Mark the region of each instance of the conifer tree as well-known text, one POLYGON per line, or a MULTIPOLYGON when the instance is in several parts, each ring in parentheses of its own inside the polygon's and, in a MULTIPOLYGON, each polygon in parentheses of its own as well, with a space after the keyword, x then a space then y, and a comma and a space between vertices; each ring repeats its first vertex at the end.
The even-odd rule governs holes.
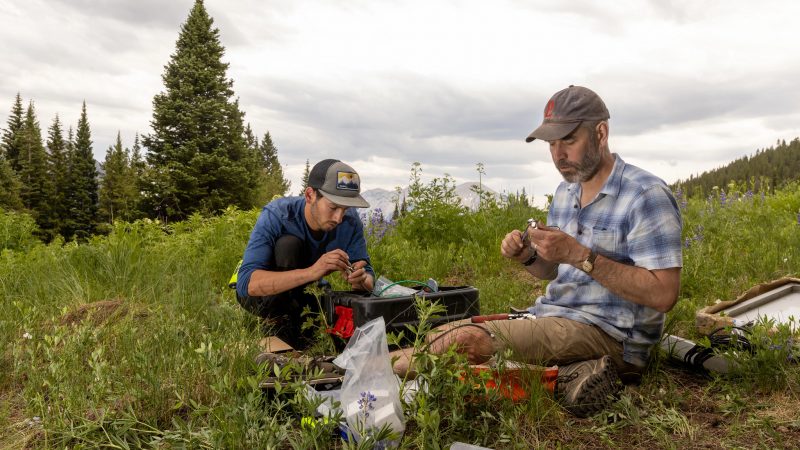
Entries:
POLYGON ((130 156, 130 176, 132 180, 131 187, 134 191, 132 195, 133 201, 132 210, 132 218, 137 219, 144 216, 142 209, 142 192, 144 188, 144 180, 147 167, 146 163, 143 158, 139 135, 140 134, 136 133, 133 146, 132 145, 130 156))
POLYGON ((21 186, 16 174, 5 157, 4 152, 0 148, 0 209, 13 210, 20 210, 23 206, 20 197, 20 190, 21 186))
POLYGON ((53 184, 53 194, 50 199, 50 209, 56 230, 60 233, 65 222, 68 218, 68 210, 66 204, 69 178, 68 163, 69 159, 67 143, 64 139, 60 120, 57 114, 48 130, 47 148, 48 162, 48 171, 50 179, 53 184))
POLYGON ((19 161, 19 134, 23 127, 24 123, 24 108, 23 110, 21 95, 17 93, 11 112, 7 121, 7 126, 3 133, 2 140, 2 148, 9 163, 15 172, 19 173, 20 169, 19 161))
POLYGON ((264 189, 268 200, 276 196, 285 196, 290 187, 290 181, 285 178, 283 170, 278 159, 277 150, 272 140, 269 131, 264 136, 258 150, 263 168, 263 177, 264 189))
POLYGON ((308 159, 307 158, 305 165, 304 173, 302 179, 302 184, 301 189, 299 195, 303 195, 305 190, 308 185, 309 178, 310 174, 310 164, 308 159))
POLYGON ((233 100, 232 81, 225 76, 229 64, 221 62, 225 50, 220 42, 218 29, 212 27, 214 21, 208 14, 201 0, 196 1, 186 21, 182 26, 174 53, 166 66, 162 77, 166 90, 155 96, 153 102, 152 133, 143 138, 143 145, 148 148, 147 159, 152 167, 146 185, 150 213, 169 219, 181 219, 195 212, 208 213, 217 212, 232 204, 248 210, 255 202, 258 174, 244 136, 243 114, 240 110, 238 100, 233 100))
POLYGON ((118 133, 115 145, 108 148, 104 162, 102 166, 105 174, 100 184, 99 193, 99 205, 101 218, 109 223, 113 223, 114 220, 132 220, 132 206, 134 199, 135 187, 132 179, 128 151, 122 145, 120 133, 118 133))
POLYGON ((245 126, 244 135, 245 143, 250 150, 254 153, 258 152, 259 145, 256 137, 249 123, 245 126))
POLYGON ((36 117, 34 104, 31 100, 26 111, 23 127, 18 134, 19 153, 18 158, 20 180, 22 184, 20 196, 25 208, 29 209, 37 223, 44 239, 49 241, 52 237, 54 232, 54 225, 50 207, 53 191, 53 187, 48 170, 48 158, 42 140, 42 135, 39 123, 36 117))
POLYGON ((94 233, 98 219, 98 176, 92 146, 91 133, 87 115, 86 104, 84 100, 81 114, 77 126, 74 142, 70 139, 69 175, 67 205, 69 212, 69 217, 64 226, 64 238, 69 239, 75 238, 83 241, 94 233))

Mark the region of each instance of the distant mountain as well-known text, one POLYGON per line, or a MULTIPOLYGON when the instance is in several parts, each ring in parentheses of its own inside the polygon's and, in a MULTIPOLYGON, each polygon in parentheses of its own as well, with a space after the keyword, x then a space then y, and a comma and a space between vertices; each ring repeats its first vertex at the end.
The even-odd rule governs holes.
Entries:
MULTIPOLYGON (((377 188, 362 192, 362 196, 370 203, 369 211, 380 208, 384 215, 388 217, 394 212, 395 206, 394 197, 397 195, 395 191, 390 191, 385 189, 377 188)), ((479 195, 471 190, 472 186, 477 186, 479 182, 465 182, 456 186, 455 193, 461 200, 461 204, 472 210, 476 210, 479 205, 479 195)), ((484 184, 482 189, 499 199, 501 195, 484 184)), ((408 188, 406 187, 400 192, 400 202, 407 194, 408 188)))

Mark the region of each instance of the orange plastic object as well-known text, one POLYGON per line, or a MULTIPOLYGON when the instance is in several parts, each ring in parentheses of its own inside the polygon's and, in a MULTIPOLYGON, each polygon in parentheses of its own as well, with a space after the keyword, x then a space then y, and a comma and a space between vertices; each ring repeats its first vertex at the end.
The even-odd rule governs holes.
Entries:
MULTIPOLYGON (((526 390, 526 380, 522 377, 529 376, 538 369, 526 368, 512 368, 500 369, 492 367, 480 366, 472 366, 473 375, 480 376, 485 373, 489 374, 484 384, 485 388, 498 391, 502 396, 516 402, 527 399, 530 396, 526 390)), ((558 366, 552 366, 544 369, 541 373, 541 382, 547 391, 553 392, 558 374, 558 366)))

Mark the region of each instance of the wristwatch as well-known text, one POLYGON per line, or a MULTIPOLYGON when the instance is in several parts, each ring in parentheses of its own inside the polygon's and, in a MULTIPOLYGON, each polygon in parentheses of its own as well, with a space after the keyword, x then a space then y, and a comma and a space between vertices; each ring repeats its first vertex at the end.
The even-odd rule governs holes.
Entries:
POLYGON ((581 263, 581 268, 586 274, 591 273, 594 268, 594 263, 597 257, 597 255, 594 251, 590 249, 590 253, 586 260, 581 263))

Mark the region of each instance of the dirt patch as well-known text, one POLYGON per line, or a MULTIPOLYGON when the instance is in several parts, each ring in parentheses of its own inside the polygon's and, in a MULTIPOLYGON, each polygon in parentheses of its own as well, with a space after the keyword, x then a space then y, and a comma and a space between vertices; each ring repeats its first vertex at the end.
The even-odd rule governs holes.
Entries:
POLYGON ((37 433, 40 428, 40 424, 37 418, 27 418, 25 415, 25 406, 24 401, 19 391, 21 391, 21 386, 6 385, 0 393, 0 448, 7 449, 19 449, 28 448, 28 444, 37 433))
POLYGON ((118 320, 126 316, 132 312, 137 317, 143 317, 147 315, 147 312, 139 309, 132 310, 131 306, 122 299, 116 299, 112 300, 104 300, 81 305, 73 310, 66 313, 59 321, 60 324, 65 326, 76 325, 89 321, 95 326, 99 326, 108 322, 118 320))

